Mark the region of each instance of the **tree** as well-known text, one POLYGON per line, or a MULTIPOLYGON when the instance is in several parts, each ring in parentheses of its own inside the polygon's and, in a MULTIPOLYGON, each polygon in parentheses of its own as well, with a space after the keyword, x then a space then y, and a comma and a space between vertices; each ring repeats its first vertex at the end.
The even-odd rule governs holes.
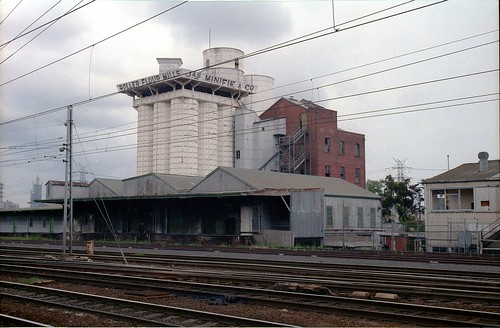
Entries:
POLYGON ((368 179, 366 183, 366 189, 373 193, 374 193, 381 196, 384 187, 383 182, 382 180, 372 180, 368 179))
POLYGON ((377 194, 381 197, 382 217, 385 222, 393 222, 396 215, 396 221, 405 224, 406 230, 419 231, 423 231, 424 227, 420 219, 424 210, 423 203, 423 189, 421 184, 410 185, 410 179, 405 179, 402 181, 396 181, 390 174, 383 180, 367 180, 367 187, 368 190, 377 194))

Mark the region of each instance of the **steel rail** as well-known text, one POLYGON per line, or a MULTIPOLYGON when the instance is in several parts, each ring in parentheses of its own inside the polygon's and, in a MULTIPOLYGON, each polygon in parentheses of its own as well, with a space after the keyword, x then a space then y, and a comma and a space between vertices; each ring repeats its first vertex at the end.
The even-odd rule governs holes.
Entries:
MULTIPOLYGON (((408 280, 374 282, 370 275, 357 278, 360 274, 355 272, 350 273, 352 277, 341 278, 337 277, 329 279, 312 275, 306 276, 300 276, 285 274, 270 274, 258 273, 198 271, 175 270, 171 268, 151 267, 116 266, 110 267, 104 264, 88 263, 41 263, 34 261, 23 261, 20 265, 18 260, 8 261, 2 258, 0 272, 15 274, 33 274, 35 266, 37 275, 60 275, 64 272, 40 267, 54 267, 73 268, 87 271, 87 277, 94 273, 88 273, 89 270, 102 272, 98 275, 103 279, 113 280, 115 276, 103 273, 111 271, 120 272, 129 276, 134 272, 142 277, 146 275, 154 277, 160 275, 162 283, 170 281, 177 283, 180 276, 186 284, 190 281, 226 285, 231 284, 259 288, 267 288, 278 282, 282 282, 317 285, 331 289, 336 296, 340 292, 365 291, 374 293, 381 292, 395 293, 402 297, 426 299, 438 299, 447 300, 452 299, 477 303, 500 303, 500 282, 484 282, 490 284, 488 289, 479 285, 483 282, 475 280, 475 285, 464 279, 461 285, 456 284, 453 289, 440 287, 438 283, 432 285, 427 281, 422 287, 416 282, 418 278, 406 277, 408 280)), ((80 271, 67 271, 70 276, 86 274, 80 271)), ((130 277, 131 280, 142 278, 130 277)), ((126 279, 125 275, 120 279, 126 279)))
MULTIPOLYGON (((263 254, 273 255, 282 254, 292 256, 314 256, 328 258, 359 258, 379 260, 393 260, 413 262, 428 262, 433 261, 441 263, 460 264, 471 264, 500 266, 500 257, 493 255, 481 254, 449 253, 413 252, 401 252, 379 251, 366 250, 362 251, 358 250, 342 250, 320 249, 316 250, 304 249, 291 249, 281 248, 277 249, 267 248, 234 247, 206 246, 189 246, 169 245, 168 249, 175 250, 221 252, 263 254)), ((60 241, 48 240, 44 241, 32 240, 13 241, 3 240, 1 244, 15 244, 20 242, 24 244, 34 244, 59 245, 60 241)), ((127 248, 136 248, 138 247, 151 249, 165 247, 159 242, 152 242, 147 244, 127 243, 121 243, 122 247, 127 248)), ((105 246, 110 247, 117 246, 112 243, 101 241, 96 241, 94 246, 99 247, 105 246)), ((85 247, 86 242, 76 241, 73 244, 85 247)))
POLYGON ((3 327, 51 327, 51 326, 41 323, 30 320, 25 319, 0 313, 0 326, 3 327))
MULTIPOLYGON (((378 319, 394 320, 411 323, 419 322, 421 324, 443 326, 471 325, 488 326, 495 326, 495 322, 500 322, 500 313, 496 313, 448 308, 375 300, 367 300, 361 299, 283 291, 256 289, 252 288, 198 283, 190 283, 147 278, 129 277, 113 275, 106 275, 102 273, 87 273, 66 270, 62 271, 46 269, 45 273, 35 272, 39 276, 72 282, 76 281, 110 287, 125 288, 137 290, 143 289, 167 292, 185 296, 191 294, 214 299, 228 294, 242 301, 282 307, 282 306, 328 313, 335 312, 378 319)), ((10 273, 23 274, 23 271, 14 270, 10 273)))
POLYGON ((220 314, 142 302, 116 298, 73 292, 40 286, 35 286, 17 283, 0 281, 0 296, 31 302, 83 311, 106 316, 132 323, 135 325, 184 327, 193 326, 220 326, 277 327, 289 327, 290 325, 279 323, 220 314))
MULTIPOLYGON (((237 265, 242 268, 247 267, 253 269, 260 264, 259 270, 263 271, 284 270, 288 271, 293 270, 297 271, 302 270, 319 272, 321 269, 325 272, 341 268, 354 270, 358 271, 363 270, 371 272, 377 272, 386 274, 394 271, 394 267, 374 264, 360 264, 356 263, 346 264, 304 261, 304 262, 298 260, 288 261, 284 259, 274 260, 271 265, 269 260, 261 259, 248 259, 247 257, 243 263, 241 257, 235 258, 226 257, 221 253, 208 253, 202 256, 194 254, 187 255, 161 254, 140 254, 141 250, 135 249, 125 249, 124 251, 127 255, 127 261, 138 263, 151 264, 153 261, 158 264, 162 263, 165 265, 186 265, 223 268, 221 267, 233 268, 237 265)), ((463 272, 448 269, 438 268, 420 268, 405 266, 398 266, 398 274, 417 275, 422 278, 428 276, 433 277, 437 275, 442 276, 454 276, 458 278, 463 278, 463 272)), ((0 245, 1 254, 6 254, 11 251, 19 255, 21 253, 37 255, 38 254, 60 256, 60 252, 52 249, 42 249, 38 248, 26 249, 26 247, 4 247, 4 245, 0 245)), ((111 261, 123 263, 122 257, 115 251, 98 250, 91 258, 103 261, 111 261)), ((475 277, 497 279, 500 269, 496 272, 479 272, 467 271, 467 276, 471 279, 475 277)), ((87 256, 84 252, 74 250, 75 255, 87 256)))

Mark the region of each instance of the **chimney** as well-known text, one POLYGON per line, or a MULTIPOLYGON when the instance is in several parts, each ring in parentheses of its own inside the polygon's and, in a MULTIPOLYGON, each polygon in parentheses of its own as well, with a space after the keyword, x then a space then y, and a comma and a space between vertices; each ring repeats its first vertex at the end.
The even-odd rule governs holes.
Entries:
POLYGON ((486 152, 481 152, 478 154, 479 162, 479 170, 480 172, 484 172, 488 171, 488 162, 489 154, 486 152))

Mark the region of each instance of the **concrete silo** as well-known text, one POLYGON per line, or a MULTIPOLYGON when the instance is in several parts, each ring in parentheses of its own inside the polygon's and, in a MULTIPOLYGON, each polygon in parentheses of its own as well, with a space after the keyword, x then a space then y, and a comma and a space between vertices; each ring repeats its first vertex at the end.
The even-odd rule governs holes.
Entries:
POLYGON ((182 68, 182 60, 178 58, 158 58, 159 74, 127 82, 117 85, 118 91, 133 97, 133 106, 138 113, 137 174, 160 173, 196 176, 204 176, 219 166, 234 166, 234 118, 235 108, 240 107, 240 100, 252 94, 258 87, 251 84, 254 78, 246 79, 243 70, 243 51, 232 48, 211 48, 203 51, 203 68, 192 71, 182 68))

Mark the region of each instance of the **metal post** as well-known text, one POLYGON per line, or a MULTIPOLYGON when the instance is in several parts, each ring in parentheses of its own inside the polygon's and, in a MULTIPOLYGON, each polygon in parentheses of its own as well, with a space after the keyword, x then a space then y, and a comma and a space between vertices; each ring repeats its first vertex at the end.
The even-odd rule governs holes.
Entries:
POLYGON ((66 142, 61 149, 61 151, 65 150, 66 154, 65 161, 65 185, 64 196, 63 219, 63 224, 62 228, 63 232, 63 256, 66 255, 66 249, 68 248, 70 255, 72 255, 73 223, 73 205, 72 184, 73 186, 72 177, 72 123, 73 125, 72 116, 72 106, 68 106, 67 120, 65 124, 67 128, 66 142), (69 239, 67 232, 69 224, 69 239), (68 238, 70 242, 68 247, 67 242, 68 238))

